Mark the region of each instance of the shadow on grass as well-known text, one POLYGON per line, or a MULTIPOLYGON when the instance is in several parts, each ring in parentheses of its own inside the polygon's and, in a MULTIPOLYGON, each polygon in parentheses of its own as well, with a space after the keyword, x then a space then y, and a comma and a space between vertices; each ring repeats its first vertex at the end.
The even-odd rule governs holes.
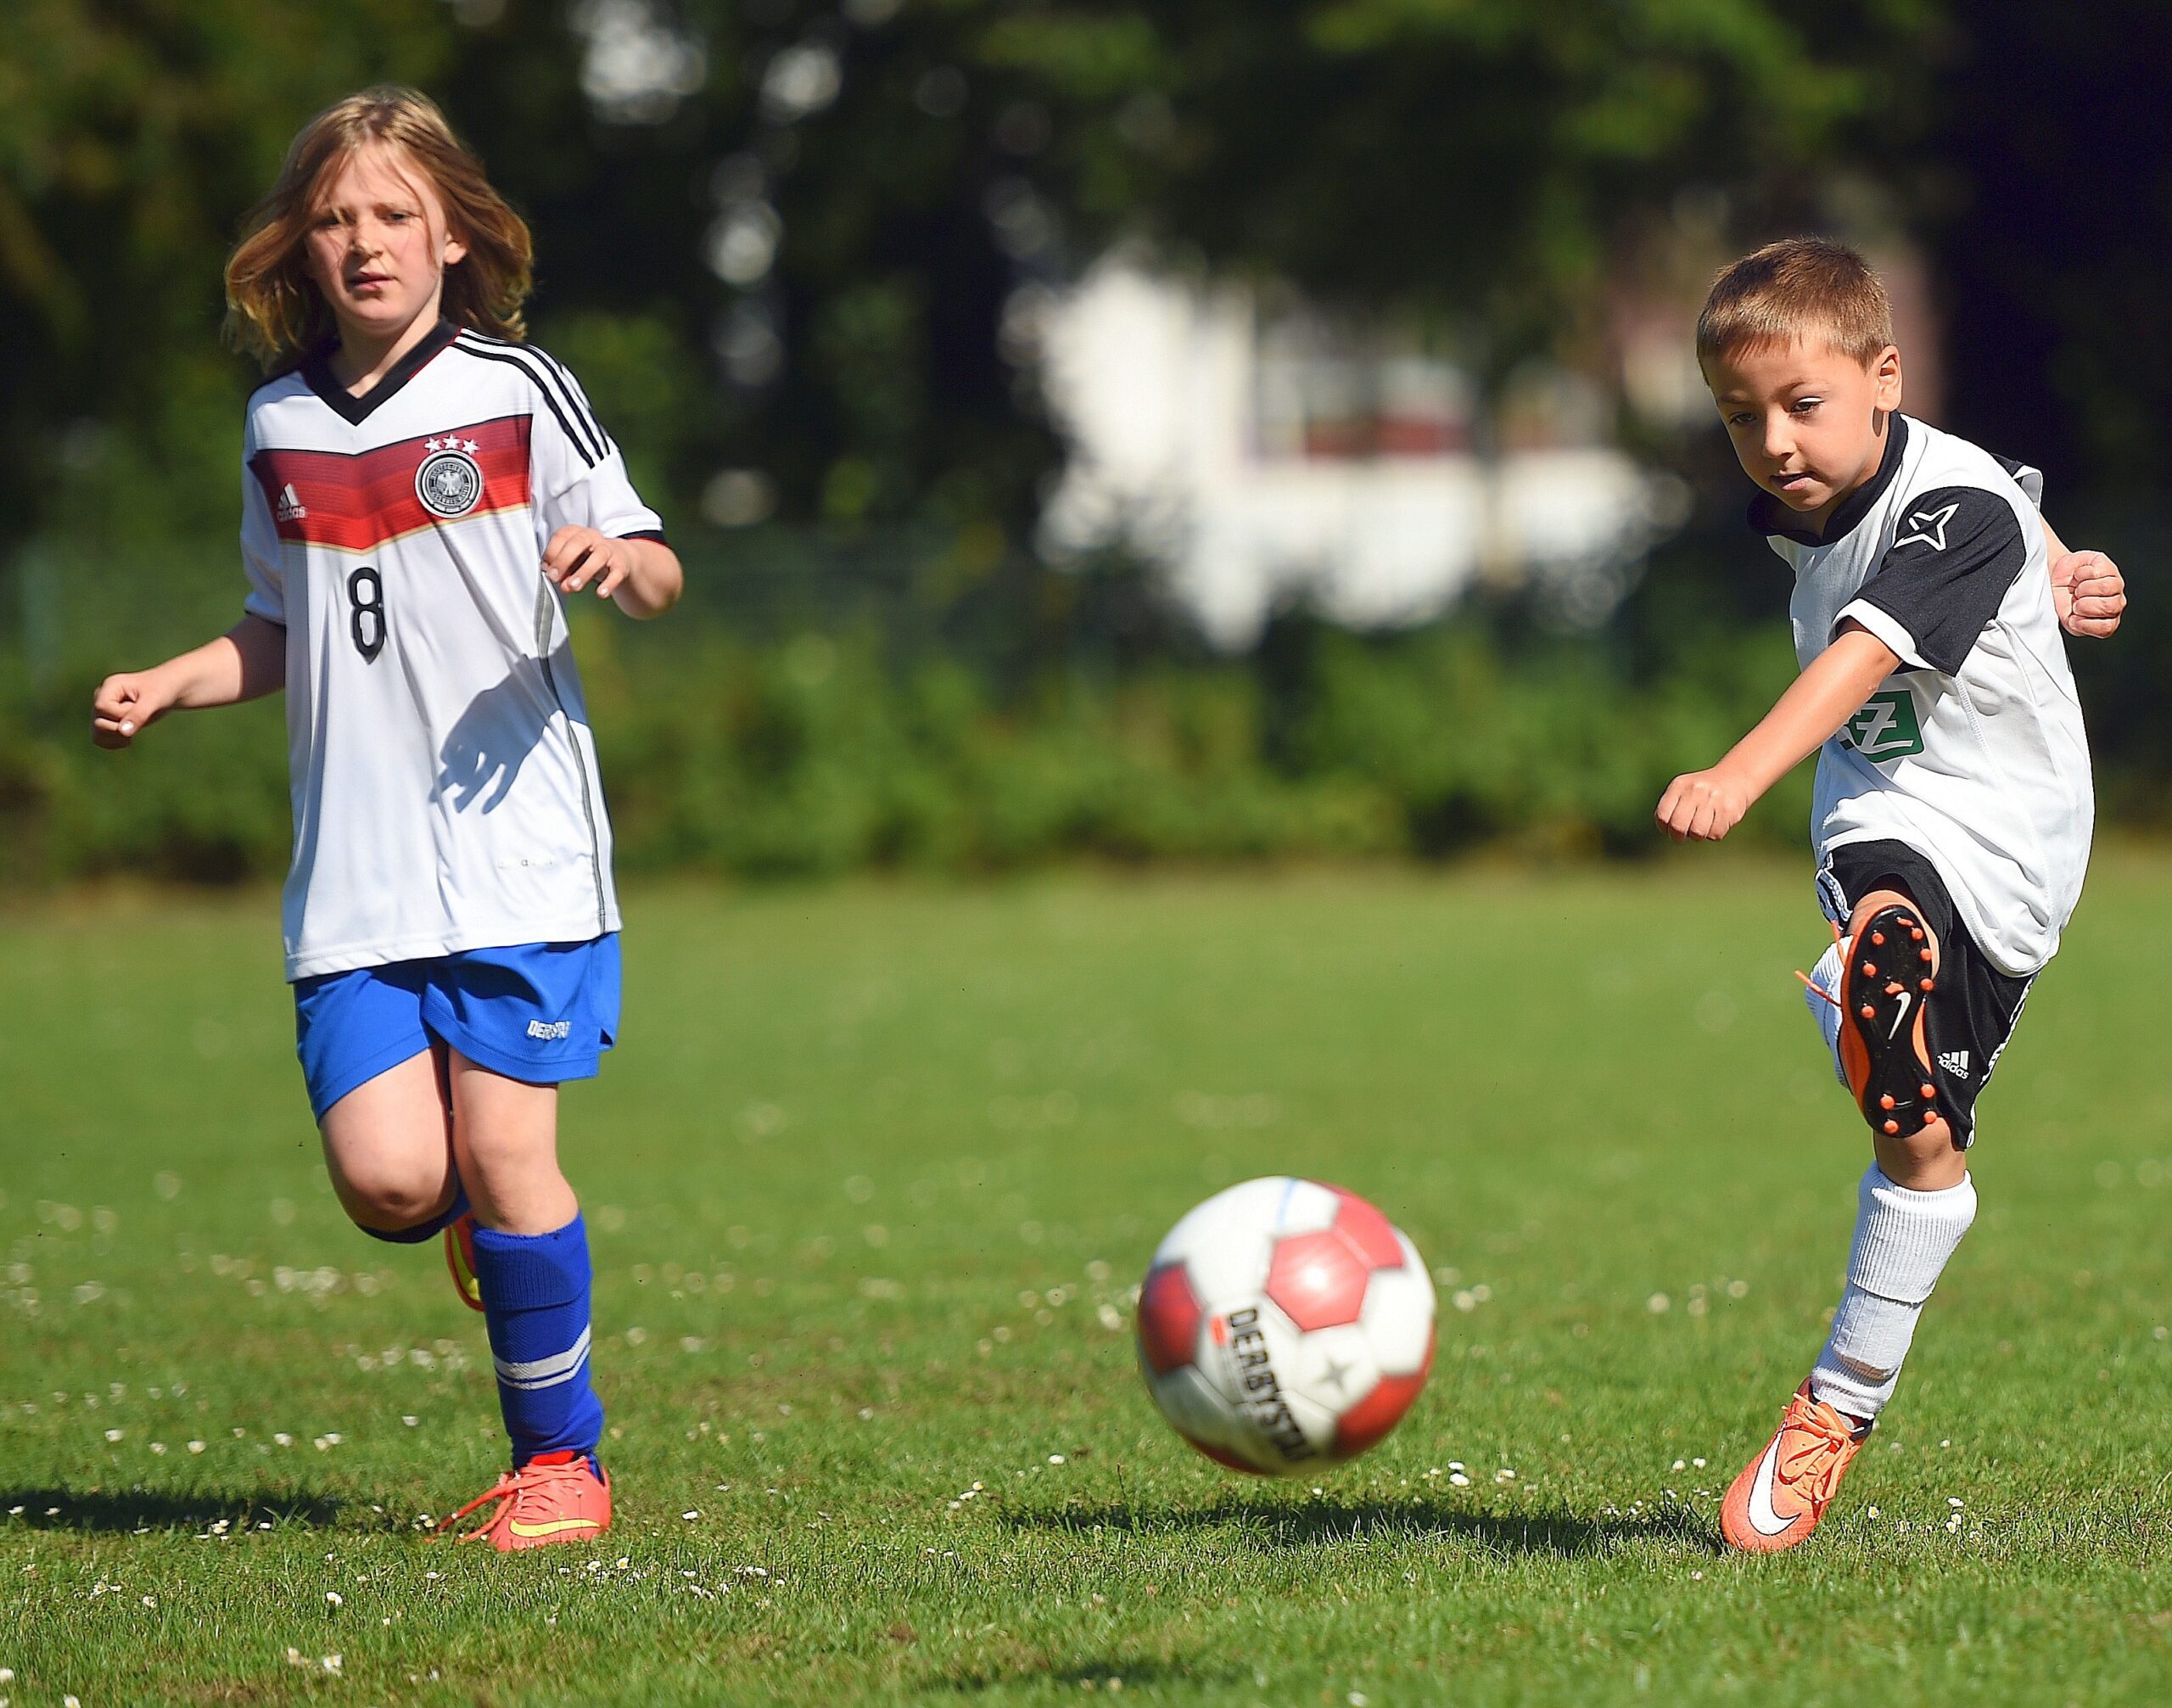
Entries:
POLYGON ((1233 1529, 1265 1546, 1292 1550, 1371 1539, 1457 1537, 1502 1555, 1579 1559, 1605 1555, 1623 1546, 1646 1542, 1670 1543, 1716 1556, 1721 1550, 1713 1527, 1685 1508, 1632 1516, 1583 1518, 1557 1509, 1521 1514, 1475 1513, 1421 1500, 1393 1503, 1318 1500, 1298 1505, 1283 1505, 1230 1498, 1201 1507, 1139 1508, 1123 1504, 1008 1512, 1009 1521, 1016 1527, 1087 1533, 1105 1530, 1143 1534, 1233 1529))
POLYGON ((1024 1661, 1014 1666, 985 1666, 959 1672, 943 1672, 924 1676, 920 1688, 967 1694, 1047 1683, 1072 1690, 1109 1688, 1111 1679, 1122 1681, 1118 1688, 1135 1691, 1166 1683, 1195 1688, 1252 1684, 1251 1671, 1191 1662, 1111 1660, 1058 1667, 1045 1667, 1024 1661))
POLYGON ((263 1526, 325 1528, 337 1521, 339 1503, 329 1498, 292 1492, 227 1492, 203 1491, 181 1494, 145 1490, 115 1491, 44 1487, 0 1490, 0 1534, 10 1525, 44 1531, 92 1533, 125 1533, 183 1530, 199 1532, 222 1521, 232 1532, 263 1526))

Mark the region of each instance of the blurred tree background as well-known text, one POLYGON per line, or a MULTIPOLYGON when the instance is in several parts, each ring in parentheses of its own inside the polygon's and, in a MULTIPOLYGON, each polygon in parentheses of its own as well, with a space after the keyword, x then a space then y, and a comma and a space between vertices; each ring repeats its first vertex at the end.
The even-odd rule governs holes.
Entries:
MULTIPOLYGON (((1147 567, 1114 551, 1055 565, 1035 549, 1035 520, 1065 453, 1040 392, 1029 304, 1123 243, 1177 273, 1288 288, 1339 311, 1447 328, 1486 400, 1535 356, 1604 376, 1612 288, 1701 257, 1805 227, 1910 244, 1925 260, 1943 333, 1946 424, 2044 466, 2060 531, 2119 556, 2137 598, 2118 641, 2076 648, 2113 811, 2155 820, 2172 765, 2159 679, 2172 643, 2151 573, 2164 546, 2152 428, 2170 403, 2172 13, 2141 0, 2051 9, 2006 0, 1843 0, 1810 14, 1765 0, 10 0, 0 25, 0 872, 41 879, 125 868, 210 880, 277 872, 286 855, 283 754, 277 704, 164 725, 148 755, 94 757, 81 734, 91 685, 226 625, 237 606, 236 451, 251 371, 217 342, 221 259, 298 125, 330 99, 375 80, 414 81, 436 95, 537 232, 534 336, 577 369, 690 564, 688 604, 653 631, 585 619, 579 636, 627 863, 786 873, 897 864, 988 869, 1083 852, 1128 858, 1649 848, 1649 806, 1675 770, 1710 762, 1787 678, 1783 574, 1739 524, 1743 488, 1716 428, 1650 423, 1615 398, 1620 440, 1690 479, 1696 507, 1603 630, 1570 633, 1515 588, 1490 590, 1414 632, 1355 636, 1292 608, 1245 657, 1214 655, 1147 567)), ((1761 810, 1764 834, 1800 839, 1800 788, 1761 810)))

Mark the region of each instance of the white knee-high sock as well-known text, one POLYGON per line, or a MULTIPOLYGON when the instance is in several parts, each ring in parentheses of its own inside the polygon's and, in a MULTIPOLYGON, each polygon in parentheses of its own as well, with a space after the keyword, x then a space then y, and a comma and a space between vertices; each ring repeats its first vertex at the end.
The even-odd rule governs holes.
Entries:
POLYGON ((1828 949, 1815 966, 1803 995, 1830 1055, 1836 1078, 1844 1088, 1848 1084, 1841 1061, 1839 1038, 1842 1017, 1838 1005, 1844 965, 1843 944, 1838 940, 1828 949))
POLYGON ((1860 1420, 1873 1420, 1892 1396, 1923 1305, 1976 1214, 1976 1195, 1970 1178, 1945 1190, 1917 1191, 1895 1185, 1874 1163, 1861 1179, 1858 1216, 1845 1285, 1828 1340, 1811 1376, 1811 1397, 1860 1420))

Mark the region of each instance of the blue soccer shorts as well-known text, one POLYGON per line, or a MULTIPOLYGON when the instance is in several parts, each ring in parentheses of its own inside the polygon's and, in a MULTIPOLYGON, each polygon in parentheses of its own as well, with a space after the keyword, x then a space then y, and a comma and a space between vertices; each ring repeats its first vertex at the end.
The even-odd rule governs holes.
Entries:
POLYGON ((294 982, 298 1051, 316 1117, 361 1084, 441 1041, 484 1068, 524 1083, 546 1084, 596 1076, 602 1052, 613 1047, 619 1024, 621 980, 620 949, 616 932, 590 941, 486 948, 305 978, 294 982))

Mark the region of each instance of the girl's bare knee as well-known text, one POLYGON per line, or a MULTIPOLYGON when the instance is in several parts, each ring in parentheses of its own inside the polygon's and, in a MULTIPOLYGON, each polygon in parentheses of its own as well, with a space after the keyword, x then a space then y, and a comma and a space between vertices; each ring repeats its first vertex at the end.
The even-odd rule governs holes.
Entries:
POLYGON ((338 1183, 344 1209, 357 1225, 382 1231, 400 1231, 436 1219, 451 1207, 456 1194, 456 1184, 449 1175, 435 1183, 419 1177, 389 1177, 360 1182, 350 1179, 338 1183))

